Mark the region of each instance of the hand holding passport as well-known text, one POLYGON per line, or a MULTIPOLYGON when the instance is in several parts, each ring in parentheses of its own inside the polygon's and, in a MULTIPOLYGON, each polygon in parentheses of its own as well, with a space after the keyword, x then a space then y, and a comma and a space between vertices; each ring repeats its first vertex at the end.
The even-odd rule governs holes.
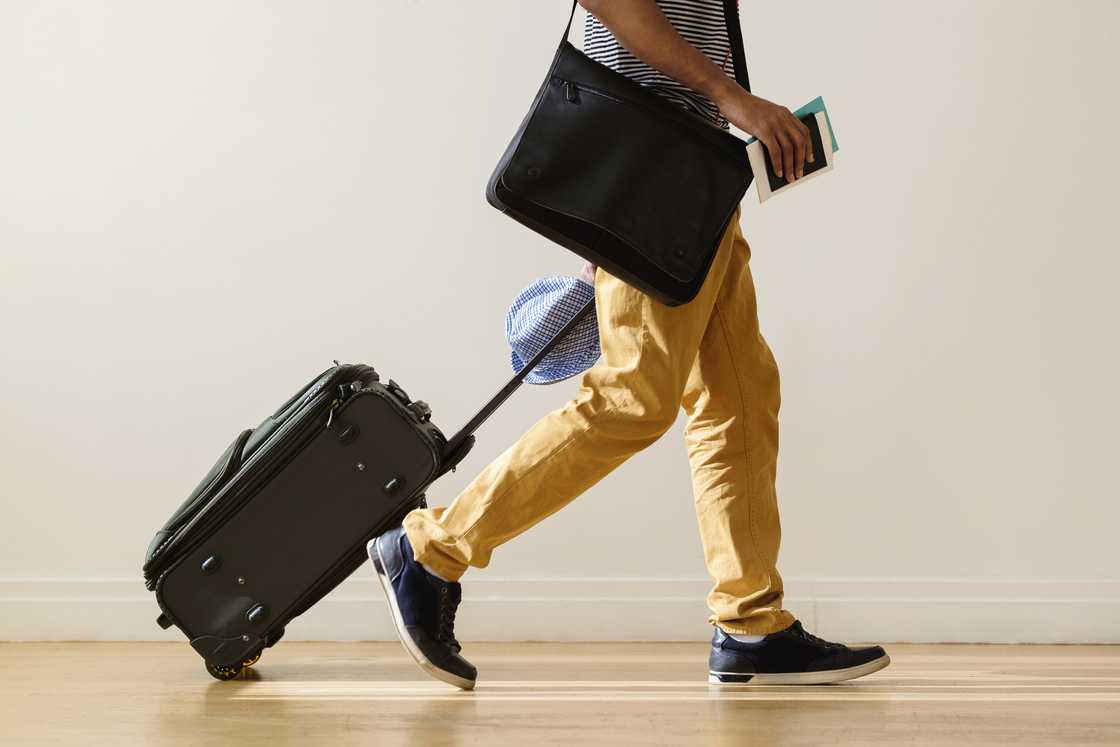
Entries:
POLYGON ((808 178, 831 170, 833 166, 833 154, 838 148, 828 115, 821 97, 818 97, 794 112, 794 116, 808 127, 810 134, 813 159, 805 163, 803 176, 793 182, 789 182, 775 172, 774 165, 765 146, 756 138, 752 137, 747 142, 748 155, 755 177, 754 181, 760 202, 764 202, 773 196, 803 183, 808 178))

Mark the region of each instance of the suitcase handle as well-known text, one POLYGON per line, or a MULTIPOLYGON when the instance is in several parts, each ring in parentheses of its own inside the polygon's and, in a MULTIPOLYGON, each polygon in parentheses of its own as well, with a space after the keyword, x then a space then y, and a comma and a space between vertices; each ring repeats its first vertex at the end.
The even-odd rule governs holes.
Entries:
POLYGON ((543 347, 540 351, 521 368, 465 425, 448 440, 441 461, 449 461, 453 464, 457 464, 469 449, 471 444, 467 444, 468 439, 473 439, 473 434, 519 387, 525 378, 568 333, 572 331, 583 318, 594 311, 595 300, 592 296, 584 305, 543 347))

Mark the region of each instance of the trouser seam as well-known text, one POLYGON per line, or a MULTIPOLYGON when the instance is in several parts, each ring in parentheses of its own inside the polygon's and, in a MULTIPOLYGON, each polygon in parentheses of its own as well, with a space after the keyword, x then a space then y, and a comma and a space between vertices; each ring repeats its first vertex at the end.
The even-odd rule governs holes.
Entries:
POLYGON ((747 503, 748 527, 752 543, 751 551, 760 569, 766 569, 767 587, 772 587, 772 581, 768 569, 768 565, 763 559, 758 547, 759 543, 755 512, 753 504, 754 498, 752 487, 753 477, 752 448, 747 427, 748 406, 747 398, 743 391, 739 368, 736 364, 734 352, 723 319, 721 305, 717 299, 713 309, 734 375, 736 387, 740 402, 741 425, 744 441, 744 456, 747 472, 744 479, 747 503))

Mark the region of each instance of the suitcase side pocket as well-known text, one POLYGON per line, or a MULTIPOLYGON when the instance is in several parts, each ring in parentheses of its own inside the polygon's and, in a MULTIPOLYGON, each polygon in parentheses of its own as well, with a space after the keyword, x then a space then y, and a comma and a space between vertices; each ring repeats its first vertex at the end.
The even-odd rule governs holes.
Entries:
POLYGON ((156 533, 147 550, 143 567, 146 580, 150 580, 152 570, 155 562, 159 557, 168 540, 236 473, 243 461, 246 444, 254 430, 248 429, 239 434, 219 458, 204 478, 160 530, 156 533))

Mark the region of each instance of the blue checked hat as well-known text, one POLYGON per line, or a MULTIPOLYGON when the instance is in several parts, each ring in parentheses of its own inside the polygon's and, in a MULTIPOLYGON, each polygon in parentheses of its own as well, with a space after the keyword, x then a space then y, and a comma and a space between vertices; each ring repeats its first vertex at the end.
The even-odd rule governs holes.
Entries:
MULTIPOLYGON (((574 317, 587 301, 594 298, 594 286, 580 278, 572 276, 551 276, 535 280, 522 291, 510 306, 506 320, 506 338, 512 348, 511 363, 514 371, 520 371, 568 321, 574 317)), ((593 310, 579 322, 542 360, 524 379, 526 383, 537 384, 554 383, 578 374, 591 367, 601 354, 596 314, 593 310)))

